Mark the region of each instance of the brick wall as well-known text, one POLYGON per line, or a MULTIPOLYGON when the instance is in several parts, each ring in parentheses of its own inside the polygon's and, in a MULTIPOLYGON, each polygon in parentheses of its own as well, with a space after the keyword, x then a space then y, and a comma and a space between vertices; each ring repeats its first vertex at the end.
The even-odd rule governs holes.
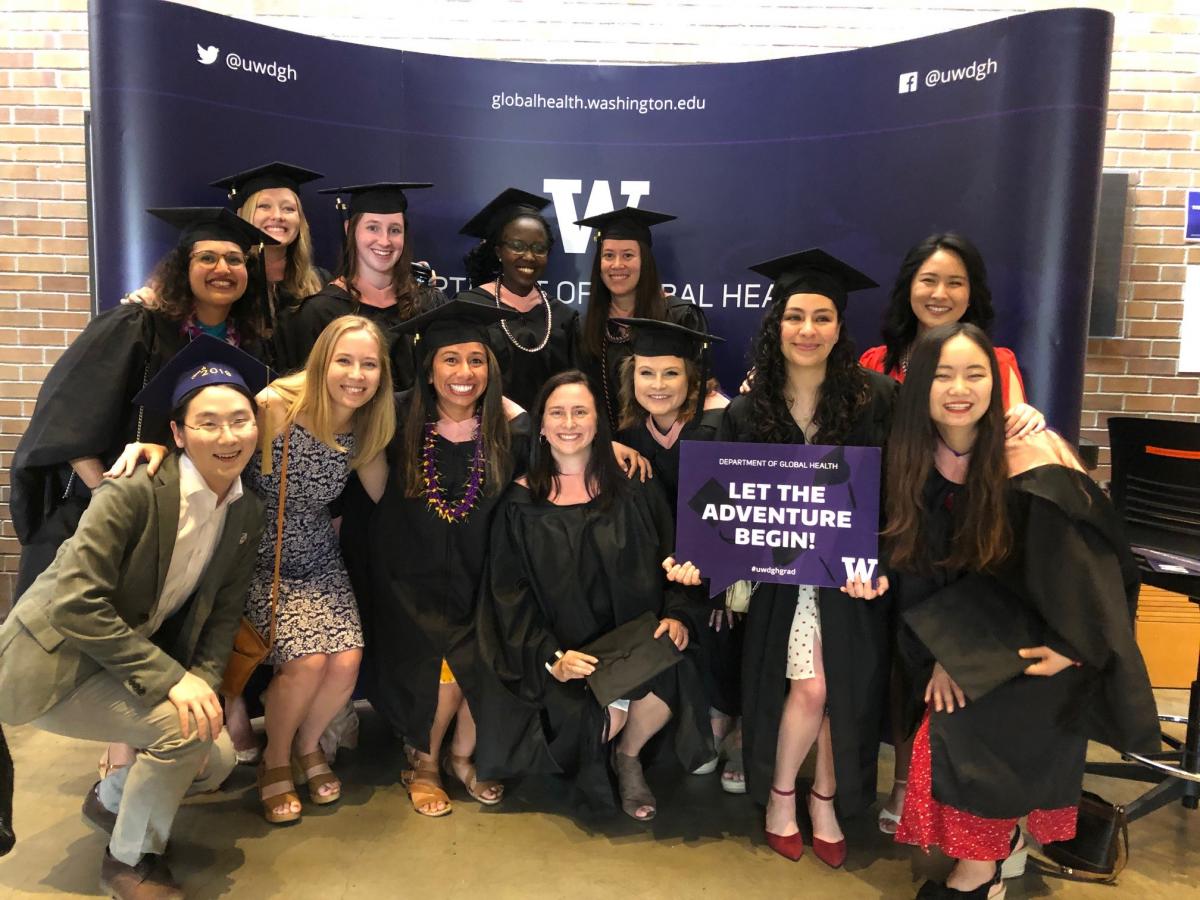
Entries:
MULTIPOLYGON (((833 0, 816 9, 796 0, 717 0, 629 2, 612 0, 426 0, 415 17, 412 5, 342 2, 338 17, 328 15, 329 5, 308 0, 209 0, 189 5, 327 37, 445 54, 522 60, 618 63, 718 62, 769 58, 867 46, 934 33, 1037 9, 1070 5, 1104 6, 1117 16, 1105 165, 1133 172, 1116 337, 1089 342, 1082 433, 1104 444, 1107 415, 1120 412, 1200 418, 1200 377, 1176 374, 1184 264, 1200 264, 1200 245, 1189 248, 1182 241, 1183 190, 1200 186, 1200 54, 1200 21, 1192 0, 1098 0, 1085 4, 994 0, 921 9, 911 0, 833 0)), ((18 549, 7 514, 7 466, 45 372, 89 317, 83 118, 88 102, 87 0, 6 0, 0 30, 0 609, 8 606, 18 549)))

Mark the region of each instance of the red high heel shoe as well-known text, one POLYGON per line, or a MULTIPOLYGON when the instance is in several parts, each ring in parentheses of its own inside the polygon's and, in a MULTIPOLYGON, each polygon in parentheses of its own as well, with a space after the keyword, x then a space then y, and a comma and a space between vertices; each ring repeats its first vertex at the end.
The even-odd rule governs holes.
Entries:
MULTIPOLYGON (((792 835, 778 835, 764 829, 768 846, 778 854, 792 861, 797 861, 802 857, 804 850, 803 838, 799 831, 792 835)), ((795 795, 795 790, 781 791, 772 786, 771 792, 780 796, 791 796, 795 795)))
MULTIPOLYGON (((835 842, 830 842, 819 839, 814 833, 812 840, 812 851, 822 862, 835 869, 842 867, 847 857, 847 846, 845 838, 835 842)), ((836 795, 824 796, 811 789, 809 795, 811 799, 816 799, 823 802, 832 802, 836 795)))

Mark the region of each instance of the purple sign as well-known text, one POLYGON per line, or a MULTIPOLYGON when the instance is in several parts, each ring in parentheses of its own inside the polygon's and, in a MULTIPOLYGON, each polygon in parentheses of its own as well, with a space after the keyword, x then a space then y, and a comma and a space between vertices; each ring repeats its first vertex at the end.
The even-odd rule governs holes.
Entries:
POLYGON ((1185 236, 1185 240, 1200 240, 1200 190, 1189 190, 1187 194, 1185 236))
POLYGON ((739 580, 838 587, 850 577, 873 578, 877 569, 881 450, 871 447, 705 442, 682 442, 677 517, 676 558, 698 563, 714 595, 739 580))

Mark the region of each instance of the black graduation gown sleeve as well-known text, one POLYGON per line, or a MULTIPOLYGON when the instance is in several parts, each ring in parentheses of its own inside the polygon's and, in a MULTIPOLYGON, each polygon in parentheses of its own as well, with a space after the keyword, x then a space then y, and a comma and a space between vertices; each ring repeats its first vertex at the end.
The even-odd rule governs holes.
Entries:
POLYGON ((169 444, 166 417, 145 412, 132 405, 132 398, 187 341, 179 332, 179 323, 135 304, 126 304, 100 314, 78 336, 51 369, 40 390, 34 412, 14 454, 10 472, 11 486, 10 507, 14 529, 23 546, 21 570, 16 591, 18 596, 50 562, 62 542, 73 533, 91 493, 79 478, 71 478, 70 460, 95 455, 107 466, 140 431, 143 441, 169 444))
MULTIPOLYGON (((274 307, 274 324, 269 351, 273 357, 270 363, 278 375, 288 374, 303 368, 311 343, 306 343, 298 347, 292 345, 299 336, 308 342, 308 332, 296 329, 291 321, 298 313, 304 298, 298 298, 279 288, 277 292, 274 307)), ((332 277, 326 269, 314 267, 323 291, 328 285, 332 277)))
POLYGON ((347 291, 330 283, 316 294, 301 300, 291 308, 279 324, 279 329, 284 333, 282 341, 288 355, 284 366, 291 371, 302 369, 318 336, 330 322, 342 315, 357 313, 358 305, 347 291))
POLYGON ((1036 612, 1047 625, 1046 640, 1083 663, 1095 695, 1078 707, 1088 712, 1078 723, 1085 736, 1122 751, 1149 753, 1161 749, 1156 709, 1145 664, 1134 637, 1133 622, 1140 585, 1137 566, 1114 508, 1094 482, 1084 474, 1062 466, 1044 465, 1011 479, 1013 491, 1029 499, 1021 504, 1024 520, 1020 579, 1036 612))
MULTIPOLYGON (((676 618, 688 628, 691 638, 695 639, 707 625, 709 609, 702 586, 686 587, 673 582, 667 582, 664 592, 661 618, 676 618)), ((675 534, 675 518, 662 487, 653 479, 647 486, 646 494, 650 513, 660 539, 656 554, 657 562, 661 561, 674 554, 675 534)))
MULTIPOLYGON (((520 539, 519 523, 514 514, 514 504, 520 501, 510 495, 520 493, 520 488, 509 488, 510 496, 501 503, 492 532, 489 560, 489 579, 491 615, 497 637, 503 634, 503 640, 497 642, 489 656, 494 671, 522 700, 540 703, 548 674, 544 665, 554 660, 562 648, 559 641, 548 627, 524 568, 525 549, 520 539)), ((522 499, 528 503, 527 492, 522 499)))
POLYGON ((750 425, 751 417, 749 396, 740 394, 731 400, 718 424, 715 440, 722 442, 752 442, 756 440, 750 425))

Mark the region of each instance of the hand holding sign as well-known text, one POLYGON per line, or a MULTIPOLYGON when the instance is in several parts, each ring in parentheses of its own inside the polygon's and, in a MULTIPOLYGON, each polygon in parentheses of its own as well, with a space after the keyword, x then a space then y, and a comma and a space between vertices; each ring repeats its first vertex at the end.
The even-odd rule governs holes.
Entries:
POLYGON ((887 576, 881 576, 872 584, 871 579, 849 578, 840 590, 850 596, 867 600, 873 600, 887 592, 889 588, 889 581, 887 576))
POLYGON ((696 586, 700 584, 702 579, 699 568, 690 562, 677 563, 674 557, 668 557, 661 563, 666 573, 667 580, 687 586, 696 586))

